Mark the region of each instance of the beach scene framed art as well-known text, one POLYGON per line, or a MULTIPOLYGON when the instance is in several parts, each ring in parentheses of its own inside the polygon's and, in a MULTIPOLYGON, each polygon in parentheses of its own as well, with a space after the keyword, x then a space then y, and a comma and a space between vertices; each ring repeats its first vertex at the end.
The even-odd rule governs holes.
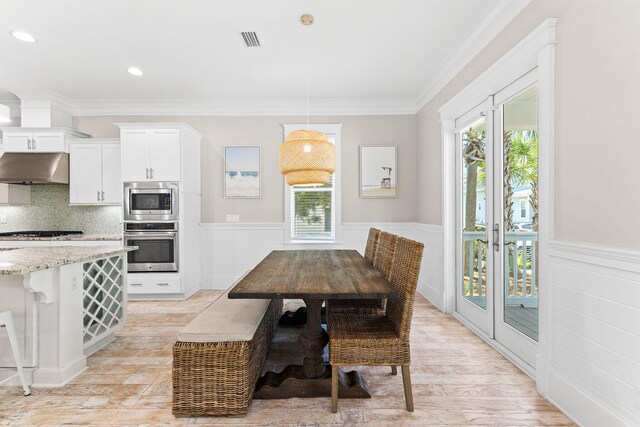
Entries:
POLYGON ((224 190, 225 198, 261 198, 261 165, 260 146, 226 146, 224 149, 224 181, 225 185, 224 190))
POLYGON ((360 146, 360 198, 398 198, 397 168, 397 146, 360 146))

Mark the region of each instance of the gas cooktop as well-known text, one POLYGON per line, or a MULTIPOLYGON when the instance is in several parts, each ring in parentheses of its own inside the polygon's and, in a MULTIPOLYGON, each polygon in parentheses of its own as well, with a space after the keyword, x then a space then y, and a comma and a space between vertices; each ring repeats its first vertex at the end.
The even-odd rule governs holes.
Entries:
POLYGON ((0 237, 40 237, 44 238, 53 237, 59 237, 71 235, 76 235, 83 234, 83 231, 19 231, 15 232, 10 232, 0 233, 0 237))

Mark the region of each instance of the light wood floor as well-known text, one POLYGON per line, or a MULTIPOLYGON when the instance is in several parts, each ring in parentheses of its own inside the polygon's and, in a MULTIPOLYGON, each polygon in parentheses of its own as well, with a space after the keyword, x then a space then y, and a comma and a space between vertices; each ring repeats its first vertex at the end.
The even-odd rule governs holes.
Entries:
MULTIPOLYGON (((256 401, 245 418, 175 418, 171 413, 171 347, 179 330, 218 296, 218 291, 201 292, 184 302, 129 302, 129 322, 118 334, 116 341, 89 358, 89 369, 66 387, 55 389, 34 389, 31 397, 23 398, 18 387, 0 387, 0 425, 111 425, 115 426, 170 425, 218 425, 233 424, 256 425, 342 425, 364 424, 368 426, 439 425, 573 425, 570 420, 536 393, 534 382, 450 316, 441 313, 421 297, 417 297, 412 332, 412 377, 416 411, 411 414, 404 409, 401 375, 391 376, 388 368, 360 368, 374 395, 372 399, 341 399, 338 414, 330 413, 330 398, 256 401)), ((290 341, 296 337, 293 329, 282 329, 275 342, 270 358, 279 357, 283 364, 300 356, 288 349, 297 347, 290 341)), ((270 361, 269 369, 278 364, 270 361)))

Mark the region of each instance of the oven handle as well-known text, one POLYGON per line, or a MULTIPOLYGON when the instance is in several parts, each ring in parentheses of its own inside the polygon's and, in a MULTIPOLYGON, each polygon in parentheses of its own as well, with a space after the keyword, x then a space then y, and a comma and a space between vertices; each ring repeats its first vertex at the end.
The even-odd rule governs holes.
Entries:
POLYGON ((176 237, 178 233, 177 231, 171 231, 167 232, 125 232, 124 235, 125 239, 128 237, 137 237, 135 238, 144 237, 148 237, 152 238, 157 237, 176 237))

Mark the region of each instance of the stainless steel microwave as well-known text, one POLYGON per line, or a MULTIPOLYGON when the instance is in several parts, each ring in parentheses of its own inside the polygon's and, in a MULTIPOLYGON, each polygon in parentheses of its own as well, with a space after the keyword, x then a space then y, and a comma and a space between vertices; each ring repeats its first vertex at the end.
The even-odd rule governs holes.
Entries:
POLYGON ((178 183, 151 182, 133 182, 124 184, 124 221, 145 221, 149 222, 166 221, 178 221, 178 183))

